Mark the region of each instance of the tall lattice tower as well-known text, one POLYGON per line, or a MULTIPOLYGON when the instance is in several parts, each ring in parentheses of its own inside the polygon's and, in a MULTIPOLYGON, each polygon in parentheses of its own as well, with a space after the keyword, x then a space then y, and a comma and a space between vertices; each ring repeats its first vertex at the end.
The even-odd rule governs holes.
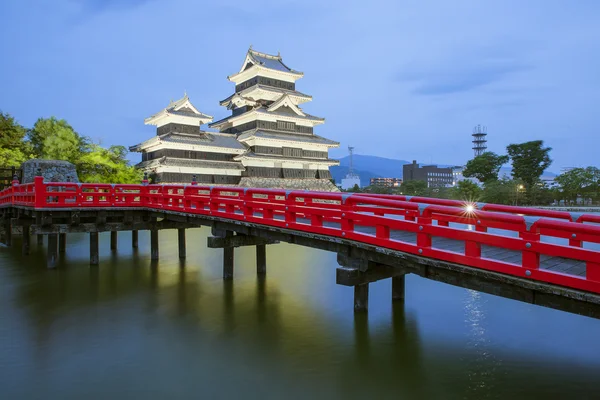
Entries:
POLYGON ((353 176, 354 176, 353 163, 353 155, 354 147, 349 146, 348 148, 349 154, 349 171, 348 175, 353 176))
POLYGON ((479 156, 483 154, 487 148, 487 129, 485 126, 477 125, 473 130, 473 142, 472 140, 475 157, 479 156))

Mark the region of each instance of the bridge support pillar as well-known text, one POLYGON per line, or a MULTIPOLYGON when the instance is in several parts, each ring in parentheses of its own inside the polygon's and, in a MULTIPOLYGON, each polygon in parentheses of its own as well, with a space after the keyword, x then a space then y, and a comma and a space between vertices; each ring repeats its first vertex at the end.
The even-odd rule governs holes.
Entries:
POLYGON ((66 251, 66 233, 60 233, 58 239, 58 250, 60 254, 64 254, 66 251))
POLYGON ((150 232, 151 250, 151 260, 158 260, 159 258, 159 243, 158 230, 153 228, 150 232))
POLYGON ((43 234, 38 234, 36 235, 37 239, 37 245, 39 246, 43 246, 44 236, 43 234))
POLYGON ((89 236, 90 242, 90 265, 99 265, 99 242, 98 238, 99 236, 98 232, 90 232, 89 236))
POLYGON ((257 273, 258 275, 262 275, 266 274, 266 245, 264 244, 260 244, 256 246, 256 255, 257 269, 257 273))
POLYGON ((110 234, 110 249, 114 251, 115 250, 117 250, 118 234, 118 232, 116 231, 111 231, 110 234))
POLYGON ((365 283, 354 286, 354 312, 365 312, 368 310, 368 306, 369 284, 365 283))
POLYGON ((48 234, 47 257, 47 268, 51 269, 56 268, 57 258, 57 244, 58 234, 54 233, 48 234))
POLYGON ((131 235, 132 244, 132 248, 138 248, 138 232, 137 230, 133 230, 131 231, 132 237, 131 235))
POLYGON ((22 241, 22 254, 25 255, 29 255, 30 251, 30 226, 25 224, 22 228, 22 236, 23 234, 22 241))
MULTIPOLYGON (((228 247, 223 247, 223 279, 228 280, 233 279, 234 263, 234 247, 228 247)), ((233 231, 225 231, 225 237, 233 237, 234 234, 233 231)))
POLYGON ((185 228, 179 228, 178 231, 178 238, 179 258, 181 259, 185 259, 186 257, 186 232, 185 228))
POLYGON ((403 301, 405 297, 405 275, 400 275, 402 276, 396 276, 392 277, 392 300, 395 301, 403 301))
POLYGON ((4 229, 5 245, 9 247, 13 246, 12 245, 12 226, 9 221, 9 223, 4 224, 4 229))

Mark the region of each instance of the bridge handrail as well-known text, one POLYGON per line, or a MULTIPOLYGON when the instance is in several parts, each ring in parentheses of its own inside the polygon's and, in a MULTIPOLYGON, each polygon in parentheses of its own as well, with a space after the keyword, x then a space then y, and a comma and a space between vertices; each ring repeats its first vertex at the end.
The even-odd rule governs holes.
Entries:
POLYGON ((0 207, 16 205, 32 207, 36 209, 128 207, 173 211, 205 215, 344 238, 443 261, 452 262, 584 290, 600 293, 600 252, 582 246, 587 242, 600 243, 600 226, 584 222, 600 222, 600 216, 518 207, 464 202, 420 197, 340 193, 198 185, 172 185, 88 184, 53 182, 43 182, 43 178, 37 176, 34 183, 21 185, 17 183, 0 192, 0 207), (540 259, 542 255, 578 260, 586 263, 586 276, 582 277, 540 269, 540 259), (482 246, 492 246, 522 252, 521 263, 482 258, 482 246), (451 251, 435 247, 433 238, 444 238, 464 242, 464 252, 451 251), (402 231, 416 239, 396 239, 390 234, 394 231, 402 231), (547 236, 561 239, 563 243, 550 243, 541 239, 547 236), (511 232, 514 237, 487 230, 498 229, 511 232), (473 226, 475 230, 468 230, 457 223, 473 226))

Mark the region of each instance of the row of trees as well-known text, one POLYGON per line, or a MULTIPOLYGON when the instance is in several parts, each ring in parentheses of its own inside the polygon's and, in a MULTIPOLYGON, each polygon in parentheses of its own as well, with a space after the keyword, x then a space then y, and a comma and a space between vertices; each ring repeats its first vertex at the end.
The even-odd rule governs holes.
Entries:
POLYGON ((84 182, 131 183, 138 183, 141 179, 141 172, 130 166, 126 158, 127 150, 124 146, 112 146, 105 148, 94 142, 88 137, 80 135, 63 119, 59 120, 54 117, 38 119, 32 128, 26 128, 17 123, 13 117, 8 114, 0 112, 0 167, 18 167, 25 161, 33 158, 64 160, 73 163, 77 170, 79 179, 84 182))
POLYGON ((510 144, 506 149, 507 155, 499 155, 493 152, 486 152, 467 162, 463 173, 465 177, 477 179, 482 185, 480 196, 483 201, 504 204, 516 204, 520 203, 537 204, 553 203, 554 192, 543 185, 540 180, 543 173, 552 163, 550 156, 551 147, 545 147, 543 141, 537 140, 518 144, 510 144), (499 178, 500 168, 510 160, 512 164, 511 179, 505 176, 499 178))
MULTIPOLYGON (((574 203, 583 200, 587 203, 600 201, 600 169, 595 167, 575 168, 556 177, 557 187, 547 187, 540 179, 543 173, 552 163, 550 156, 551 148, 545 147, 543 141, 539 140, 506 146, 507 154, 501 155, 491 152, 486 152, 468 162, 463 172, 464 177, 477 179, 481 185, 467 180, 461 181, 453 188, 428 188, 425 181, 406 181, 398 188, 369 187, 363 190, 375 193, 399 194, 487 202, 501 204, 516 204, 547 205, 559 201, 574 203), (501 167, 510 161, 512 165, 511 176, 499 176, 501 167)), ((357 187, 350 191, 360 191, 357 187)))

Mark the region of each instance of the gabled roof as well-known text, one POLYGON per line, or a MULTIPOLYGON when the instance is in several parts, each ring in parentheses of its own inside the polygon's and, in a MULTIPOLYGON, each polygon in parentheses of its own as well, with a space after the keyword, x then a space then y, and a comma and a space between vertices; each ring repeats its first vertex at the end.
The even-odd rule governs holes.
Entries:
POLYGON ((282 58, 278 52, 277 56, 259 52, 250 47, 247 53, 246 57, 242 66, 239 72, 241 72, 250 67, 248 64, 258 65, 270 69, 282 72, 286 72, 296 74, 302 74, 302 72, 297 71, 290 68, 282 62, 282 58))
POLYGON ((159 145, 164 143, 169 144, 192 146, 213 147, 223 149, 229 149, 235 153, 246 149, 237 139, 234 134, 226 134, 214 132, 205 132, 201 131, 200 134, 192 134, 171 132, 160 136, 156 136, 139 144, 130 147, 129 150, 133 152, 139 152, 145 149, 159 145))
POLYGON ((257 154, 251 151, 246 151, 245 153, 235 156, 233 160, 240 160, 244 159, 253 158, 268 160, 289 160, 300 161, 310 163, 318 163, 332 165, 339 165, 339 160, 337 160, 326 158, 314 158, 296 157, 276 155, 257 154))
POLYGON ((225 99, 220 101, 220 105, 224 106, 228 106, 231 100, 236 94, 243 96, 249 95, 252 91, 259 90, 271 92, 279 94, 288 94, 291 96, 301 98, 306 100, 304 101, 308 101, 312 100, 312 96, 303 93, 298 91, 274 87, 260 84, 256 84, 238 92, 231 95, 225 99))
POLYGON ((325 119, 311 115, 307 113, 302 113, 305 115, 299 115, 293 111, 288 107, 281 107, 280 109, 273 111, 269 111, 264 107, 259 107, 237 115, 231 115, 222 119, 209 124, 209 127, 213 128, 217 128, 230 121, 231 120, 242 118, 249 115, 255 114, 271 115, 283 117, 289 117, 296 118, 302 120, 310 121, 314 122, 314 126, 325 122, 325 119))
POLYGON ((237 140, 244 142, 254 137, 258 138, 289 141, 306 143, 321 144, 333 147, 339 147, 340 143, 317 135, 311 134, 288 133, 286 132, 271 131, 259 129, 255 129, 243 133, 238 136, 237 140))
POLYGON ((155 125, 159 119, 168 115, 173 115, 196 118, 200 121, 200 124, 209 122, 213 120, 213 117, 200 112, 190 101, 186 92, 183 97, 176 101, 171 101, 167 107, 150 117, 145 119, 145 124, 155 125))
POLYGON ((274 112, 282 107, 286 107, 288 108, 298 115, 305 117, 307 115, 297 106, 293 102, 288 94, 284 94, 281 98, 270 105, 267 109, 268 112, 274 112))
POLYGON ((148 169, 155 168, 159 166, 184 167, 220 169, 228 169, 243 170, 244 168, 239 162, 233 161, 220 161, 198 160, 167 157, 166 156, 160 158, 141 162, 135 165, 137 168, 144 169, 148 169))
POLYGON ((280 54, 274 55, 259 52, 254 50, 250 46, 240 70, 236 73, 227 77, 231 81, 235 81, 236 77, 245 76, 244 72, 250 69, 258 69, 258 71, 254 70, 253 72, 260 72, 260 70, 267 70, 275 73, 276 74, 284 74, 288 76, 297 79, 301 78, 304 74, 301 72, 290 68, 285 64, 283 62, 280 54))

